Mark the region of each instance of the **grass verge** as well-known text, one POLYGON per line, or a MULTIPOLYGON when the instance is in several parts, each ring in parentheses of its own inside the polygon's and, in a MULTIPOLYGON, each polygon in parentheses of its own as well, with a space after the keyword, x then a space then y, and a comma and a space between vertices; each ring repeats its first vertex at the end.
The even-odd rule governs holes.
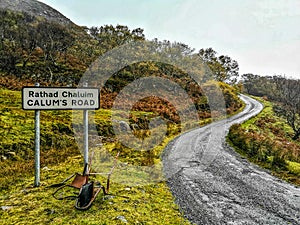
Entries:
MULTIPOLYGON (((0 210, 0 223, 3 224, 123 224, 125 220, 130 224, 190 224, 182 216, 174 202, 171 194, 168 188, 164 182, 151 185, 136 187, 128 187, 114 182, 112 177, 111 191, 111 195, 105 197, 100 193, 89 211, 77 211, 74 207, 75 200, 56 200, 51 196, 55 188, 49 188, 49 185, 61 182, 65 176, 82 170, 82 156, 68 157, 67 162, 48 168, 44 168, 41 173, 42 186, 35 188, 32 186, 33 182, 32 176, 25 177, 23 181, 15 184, 8 190, 1 190, 0 206, 5 206, 7 210, 0 210)), ((104 181, 103 176, 96 179, 104 181)))
POLYGON ((258 98, 264 105, 263 111, 255 117, 241 124, 236 124, 231 127, 227 138, 228 142, 235 148, 238 153, 245 157, 250 161, 257 164, 262 167, 270 170, 272 174, 290 183, 300 186, 300 141, 292 141, 293 132, 284 119, 277 116, 273 111, 271 102, 258 98))

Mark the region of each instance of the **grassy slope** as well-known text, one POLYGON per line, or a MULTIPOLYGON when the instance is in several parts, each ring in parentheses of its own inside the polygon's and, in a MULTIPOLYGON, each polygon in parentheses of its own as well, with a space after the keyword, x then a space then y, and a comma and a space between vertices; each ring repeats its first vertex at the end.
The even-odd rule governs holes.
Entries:
MULTIPOLYGON (((0 89, 0 128, 1 132, 0 141, 0 164, 2 169, 2 175, 0 178, 0 188, 5 189, 9 185, 18 180, 23 180, 23 173, 32 173, 34 154, 34 133, 33 129, 34 125, 34 111, 25 111, 21 109, 21 92, 0 89), (12 173, 14 177, 11 179, 12 173)), ((78 151, 77 147, 74 143, 74 138, 69 134, 72 134, 70 120, 71 112, 47 112, 43 111, 41 114, 41 136, 42 152, 41 159, 42 165, 51 165, 63 161, 68 156, 77 155, 78 151)))
POLYGON ((173 198, 168 188, 165 183, 161 183, 139 187, 128 187, 112 182, 111 191, 112 197, 104 198, 102 194, 98 196, 90 210, 83 212, 78 211, 73 208, 74 200, 66 200, 60 201, 52 198, 53 188, 47 188, 48 185, 62 181, 68 173, 68 175, 82 170, 82 157, 69 157, 66 163, 50 167, 50 170, 42 170, 41 176, 42 182, 42 186, 38 188, 32 188, 33 181, 32 176, 28 176, 24 181, 16 184, 13 191, 2 191, 0 201, 0 206, 14 206, 10 210, 4 211, 0 211, 0 223, 3 224, 123 224, 117 217, 124 216, 130 224, 190 224, 182 218, 177 206, 173 203, 173 198))
POLYGON ((263 102, 264 108, 262 112, 257 116, 247 121, 240 125, 237 125, 231 129, 229 134, 228 139, 238 152, 245 157, 246 157, 251 161, 267 169, 271 170, 272 174, 296 185, 300 185, 300 141, 292 141, 293 132, 284 119, 275 115, 272 109, 272 103, 259 98, 258 100, 263 102), (240 136, 237 138, 234 136, 240 136))
MULTIPOLYGON (((54 190, 48 186, 59 182, 75 172, 82 172, 82 157, 75 140, 72 125, 72 111, 41 111, 41 177, 42 185, 38 188, 33 188, 34 166, 34 112, 21 110, 21 92, 15 91, 0 89, 0 129, 3 134, 0 138, 0 165, 4 174, 0 178, 0 206, 13 206, 8 210, 0 210, 0 224, 78 224, 118 224, 122 222, 116 217, 124 216, 130 224, 190 224, 185 219, 175 203, 170 191, 165 182, 142 186, 130 187, 118 183, 122 175, 118 170, 113 174, 111 190, 112 198, 103 199, 103 196, 98 197, 91 209, 86 212, 79 212, 73 208, 74 200, 57 201, 51 195, 54 190)), ((114 154, 117 150, 121 150, 120 162, 125 161, 135 164, 137 162, 147 163, 149 155, 132 151, 121 146, 117 143, 108 141, 105 145, 106 149, 114 154)), ((110 110, 97 110, 94 118, 101 135, 110 137, 110 110)), ((159 161, 160 154, 166 145, 176 134, 177 127, 172 127, 170 134, 153 152, 151 156, 155 162, 159 161)), ((201 121, 201 126, 212 121, 208 119, 201 121)), ((139 171, 135 171, 136 177, 145 175, 139 171)), ((104 181, 103 177, 96 178, 104 181)))
MULTIPOLYGON (((82 171, 82 158, 75 141, 71 126, 71 111, 41 111, 41 133, 42 137, 41 152, 41 177, 42 185, 38 188, 33 188, 33 156, 33 150, 27 149, 34 149, 34 135, 33 131, 34 123, 34 112, 21 110, 20 92, 0 89, 0 114, 1 118, 0 127, 2 133, 0 141, 0 151, 2 175, 0 179, 1 189, 0 206, 14 206, 6 211, 0 209, 0 224, 120 224, 119 216, 124 216, 130 224, 190 224, 183 217, 175 203, 170 191, 164 182, 151 185, 130 188, 112 181, 111 190, 112 198, 103 199, 103 196, 98 197, 91 209, 86 212, 79 212, 73 208, 74 200, 57 201, 52 196, 53 188, 47 188, 50 184, 58 183, 71 174, 82 171)), ((107 122, 108 110, 99 110, 95 118, 101 125, 100 129, 109 126, 107 122)), ((161 150, 167 142, 163 142, 161 150)), ((102 180, 102 176, 96 178, 102 180)))

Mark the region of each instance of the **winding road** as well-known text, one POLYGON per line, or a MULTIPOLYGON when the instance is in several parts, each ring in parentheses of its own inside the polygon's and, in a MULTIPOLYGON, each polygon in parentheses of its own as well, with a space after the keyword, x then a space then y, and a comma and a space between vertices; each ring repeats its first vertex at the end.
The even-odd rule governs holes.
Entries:
POLYGON ((240 113, 228 119, 216 122, 204 127, 185 133, 170 143, 165 150, 163 157, 164 172, 167 178, 167 182, 175 198, 177 203, 187 219, 193 223, 207 225, 213 224, 258 225, 263 225, 267 224, 274 225, 300 224, 300 188, 296 187, 270 175, 270 173, 249 162, 237 154, 225 141, 225 137, 228 131, 229 127, 236 123, 240 123, 256 115, 262 110, 263 106, 255 100, 246 96, 242 95, 241 98, 246 104, 245 109, 240 113))

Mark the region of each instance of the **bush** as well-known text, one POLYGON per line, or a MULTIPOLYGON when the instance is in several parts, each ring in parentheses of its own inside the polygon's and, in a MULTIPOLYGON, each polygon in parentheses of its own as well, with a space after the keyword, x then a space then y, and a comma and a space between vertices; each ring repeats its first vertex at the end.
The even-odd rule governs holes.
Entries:
POLYGON ((242 128, 240 124, 236 124, 231 127, 229 131, 228 138, 234 146, 238 148, 239 150, 253 161, 257 163, 269 163, 269 166, 274 169, 285 169, 287 165, 282 153, 277 149, 281 149, 278 146, 279 143, 274 142, 269 138, 259 134, 253 129, 247 130, 242 128), (273 159, 269 162, 268 159, 269 157, 273 159))

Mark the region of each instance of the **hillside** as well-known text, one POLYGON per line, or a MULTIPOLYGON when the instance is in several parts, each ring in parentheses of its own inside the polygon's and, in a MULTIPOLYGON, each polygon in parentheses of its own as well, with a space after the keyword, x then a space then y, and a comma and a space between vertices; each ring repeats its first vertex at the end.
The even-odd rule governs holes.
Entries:
POLYGON ((24 12, 37 17, 42 17, 50 21, 60 23, 60 24, 65 25, 73 24, 71 20, 67 18, 59 12, 51 7, 41 2, 34 0, 0 0, 0 9, 7 9, 13 11, 20 12, 24 12))
MULTIPOLYGON (((42 86, 77 86, 86 70, 98 57, 111 53, 113 49, 123 49, 119 46, 129 46, 137 41, 144 41, 148 44, 140 47, 141 51, 133 51, 131 57, 138 57, 148 51, 152 55, 170 60, 180 60, 184 63, 181 67, 157 61, 143 61, 127 65, 112 74, 101 89, 101 109, 111 109, 116 98, 122 90, 135 81, 142 78, 155 77, 161 80, 168 80, 167 84, 160 83, 161 88, 166 92, 169 99, 153 96, 153 86, 149 88, 146 97, 140 99, 132 105, 129 121, 131 128, 135 126, 135 136, 143 139, 151 135, 149 128, 150 119, 158 116, 166 121, 168 128, 167 136, 177 135, 183 129, 180 114, 190 115, 195 110, 200 119, 199 124, 204 124, 211 120, 213 114, 216 118, 223 113, 232 114, 239 110, 243 105, 237 96, 237 89, 221 81, 211 81, 210 77, 201 86, 195 80, 207 79, 209 72, 203 73, 203 66, 200 56, 190 47, 182 43, 172 43, 168 41, 147 41, 141 28, 130 30, 127 26, 119 25, 115 26, 105 25, 100 27, 84 28, 73 25, 60 24, 28 13, 43 10, 49 14, 56 11, 50 7, 36 1, 15 1, 1 1, 2 9, 7 5, 13 11, 5 9, 0 10, 0 31, 4 35, 0 35, 0 87, 3 92, 1 103, 4 111, 1 112, 2 122, 1 129, 5 136, 1 143, 1 158, 7 160, 17 160, 31 156, 30 150, 33 145, 33 139, 28 137, 29 132, 19 131, 24 127, 18 126, 11 129, 13 120, 18 124, 22 124, 27 112, 19 112, 17 104, 21 105, 20 95, 10 94, 9 90, 20 91, 23 86, 34 85, 37 81, 42 86), (213 96, 216 87, 222 91, 226 109, 212 110, 208 98, 205 94, 213 96), (186 101, 188 97, 192 101, 187 105, 177 107, 172 103, 186 101), (195 74, 193 78, 181 68, 191 68, 195 74), (134 111, 149 112, 148 117, 143 114, 135 114, 134 111), (177 86, 172 88, 168 85, 176 82, 177 86), (25 3, 24 12, 16 11, 22 8, 25 3), (14 119, 14 113, 18 114, 18 120, 14 119), (20 138, 16 137, 20 134, 20 138)), ((76 149, 71 140, 74 133, 70 123, 60 121, 61 125, 45 124, 45 133, 42 141, 49 144, 53 149, 68 148, 76 149)), ((160 151, 154 153, 150 156, 144 153, 138 156, 130 153, 130 149, 115 143, 114 149, 122 148, 121 157, 134 157, 151 158, 143 160, 142 164, 148 164, 155 160, 159 159, 160 151)), ((109 116, 106 122, 100 121, 96 128, 99 135, 109 139, 115 137, 109 116)), ((216 58, 216 52, 211 49, 202 51, 202 55, 212 55, 213 59, 206 58, 211 61, 210 65, 222 69, 221 74, 226 77, 226 71, 231 72, 229 65, 223 68, 220 59, 215 66, 213 62, 216 58)), ((102 75, 110 71, 113 65, 120 63, 118 57, 108 57, 111 61, 101 68, 106 70, 101 71, 99 77, 92 76, 90 82, 96 85, 102 75)), ((131 97, 130 92, 123 99, 121 108, 128 105, 131 97)), ((234 72, 238 67, 234 62, 234 72)), ((231 58, 226 57, 227 65, 231 58)), ((130 53, 126 50, 126 55, 130 53)))
MULTIPOLYGON (((0 39, 1 44, 0 53, 0 86, 12 90, 21 90, 22 86, 29 85, 39 82, 41 86, 77 86, 88 67, 100 56, 120 46, 138 41, 147 41, 141 28, 130 30, 127 26, 119 25, 115 26, 107 25, 99 27, 85 28, 74 25, 70 26, 43 19, 27 13, 36 10, 35 7, 48 10, 48 6, 35 1, 29 1, 26 12, 4 10, 0 11, 0 18, 3 22, 0 26, 0 30, 3 34, 0 39)), ((201 87, 184 71, 180 68, 166 63, 148 61, 128 65, 113 74, 101 91, 101 104, 103 108, 109 109, 120 91, 128 84, 139 78, 154 76, 170 80, 178 84, 190 96, 201 118, 205 119, 210 117, 210 111, 208 102, 201 87)), ((154 40, 149 42, 153 54, 164 55, 169 59, 180 59, 187 64, 194 65, 198 78, 202 80, 201 66, 196 68, 197 63, 201 64, 201 55, 194 53, 192 48, 181 43, 154 40)), ((149 98, 140 101, 134 106, 134 110, 153 111, 153 107, 148 107, 154 104, 158 114, 178 124, 178 115, 174 107, 158 99, 149 98)), ((227 89, 227 85, 220 85, 224 92, 227 110, 229 114, 239 109, 241 103, 236 96, 236 90, 227 89)), ((226 57, 226 68, 221 65, 221 61, 216 62, 216 68, 221 68, 222 76, 228 78, 225 73, 231 74, 229 65, 230 58, 226 57)), ((20 1, 10 1, 9 5, 20 5, 20 1)), ((106 65, 103 74, 110 70, 110 65, 106 65)), ((238 65, 234 63, 233 71, 237 71, 238 65)), ((117 59, 110 64, 118 63, 117 59)), ((179 94, 178 98, 185 98, 179 94)), ((5 0, 2 5, 8 4, 5 0)), ((132 57, 141 57, 137 54, 132 57)), ((212 54, 215 58, 216 52, 212 54)), ((49 8, 49 12, 54 11, 49 8)))
POLYGON ((300 140, 293 140, 293 130, 285 120, 285 119, 279 116, 274 112, 273 108, 275 104, 262 98, 258 98, 265 106, 262 112, 257 116, 242 124, 233 125, 230 129, 228 136, 228 140, 235 147, 238 152, 249 160, 259 165, 264 168, 268 169, 276 176, 289 182, 299 186, 300 184, 300 140))
MULTIPOLYGON (((110 154, 115 155, 120 152, 119 161, 126 165, 151 167, 160 162, 161 154, 165 146, 181 132, 186 124, 191 128, 196 124, 182 123, 179 112, 184 112, 186 116, 194 107, 199 118, 196 125, 204 125, 223 116, 236 113, 243 106, 238 97, 238 88, 224 82, 231 80, 229 76, 232 68, 237 73, 238 67, 235 61, 231 67, 222 65, 223 56, 218 58, 212 48, 214 60, 209 59, 212 70, 221 69, 221 76, 215 81, 213 76, 208 79, 204 79, 209 68, 195 66, 203 63, 203 58, 190 47, 182 43, 171 43, 170 41, 146 40, 142 27, 133 29, 123 25, 105 25, 90 28, 78 26, 52 8, 40 2, 31 0, 0 0, 0 133, 0 166, 3 170, 3 174, 0 178, 0 218, 1 224, 28 223, 53 223, 57 224, 76 223, 94 224, 100 220, 107 224, 120 223, 119 218, 125 217, 130 223, 143 224, 153 222, 168 224, 187 224, 175 203, 165 182, 161 182, 143 187, 131 187, 115 182, 112 189, 113 196, 98 199, 91 211, 81 214, 73 209, 73 202, 57 202, 51 196, 52 190, 46 187, 60 181, 71 173, 78 172, 82 169, 82 157, 75 137, 77 132, 82 135, 81 120, 76 123, 72 119, 78 115, 68 111, 41 111, 41 143, 42 187, 32 188, 34 169, 34 112, 21 109, 21 90, 23 86, 32 86, 37 82, 44 86, 60 86, 77 87, 83 75, 94 61, 102 56, 109 55, 112 51, 142 40, 151 48, 151 55, 162 55, 170 61, 141 60, 129 63, 115 71, 112 66, 125 60, 119 55, 102 67, 103 71, 97 71, 97 77, 92 72, 91 86, 99 87, 102 74, 108 71, 113 72, 101 89, 101 109, 92 113, 96 130, 90 137, 90 149, 102 150, 102 145, 110 154), (112 108, 115 100, 122 91, 137 80, 154 76, 158 80, 166 80, 177 85, 174 89, 162 82, 148 87, 148 96, 138 100, 130 110, 129 126, 137 139, 142 140, 142 151, 134 151, 120 142, 113 129, 112 108), (161 123, 156 129, 151 129, 153 118, 160 118, 167 123, 163 140, 149 139, 150 133, 160 129, 161 123), (212 109, 206 93, 216 99, 224 99, 225 107, 221 109, 212 109), (194 69, 194 77, 181 68, 170 63, 174 59, 183 61, 186 66, 194 69), (153 90, 159 86, 166 92, 172 94, 170 99, 153 96, 153 90), (155 142, 156 146, 150 151, 143 151, 144 143, 155 142), (188 105, 176 107, 171 101, 177 102, 191 100, 188 105), (214 95, 215 87, 221 89, 220 96, 214 95), (205 81, 199 85, 196 79, 205 81), (97 141, 101 138, 101 146, 97 141)), ((126 94, 121 103, 125 106, 129 105, 130 95, 126 94)), ((144 178, 143 171, 136 171, 137 180, 144 178)), ((133 51, 131 56, 143 58, 139 51, 133 51)), ((123 107, 117 116, 117 121, 122 122, 123 107)), ((122 181, 122 176, 116 175, 113 179, 122 181)), ((226 64, 231 59, 226 57, 226 64)), ((141 51, 148 52, 146 48, 141 51)), ((120 170, 124 169, 121 164, 120 170)))
MULTIPOLYGON (((226 56, 226 68, 221 65, 224 56, 219 56, 220 60, 213 63, 217 59, 215 51, 210 48, 197 55, 191 47, 181 43, 155 40, 147 41, 141 28, 130 30, 127 26, 121 25, 114 26, 106 25, 99 27, 85 28, 67 23, 58 23, 50 17, 39 17, 42 11, 61 20, 68 21, 63 15, 45 4, 32 0, 19 0, 7 1, 1 0, 0 17, 1 22, 0 29, 1 34, 0 39, 0 87, 11 90, 21 90, 22 86, 33 85, 37 82, 42 86, 77 86, 83 75, 92 63, 99 57, 111 53, 113 49, 122 49, 121 46, 126 46, 139 41, 146 41, 141 52, 133 51, 131 57, 141 58, 147 51, 151 55, 173 61, 179 59, 184 63, 181 67, 193 69, 194 77, 191 76, 179 66, 171 65, 167 63, 152 61, 144 61, 136 63, 129 63, 118 71, 114 71, 101 89, 101 108, 110 109, 119 93, 128 85, 136 80, 147 77, 157 77, 176 83, 181 92, 177 92, 175 89, 171 92, 167 86, 163 87, 168 93, 176 93, 174 97, 175 102, 186 98, 187 93, 202 120, 210 118, 212 113, 218 114, 222 112, 211 112, 208 100, 203 88, 207 89, 206 94, 214 90, 214 87, 219 87, 223 92, 225 102, 226 112, 231 115, 243 105, 237 97, 237 90, 218 78, 219 82, 210 82, 214 77, 207 72, 201 61, 209 60, 211 69, 221 68, 220 74, 228 79, 226 73, 231 74, 238 69, 237 63, 233 62, 233 71, 230 71, 230 57, 226 56), (206 80, 202 87, 194 79, 206 80), (212 55, 212 60, 205 55, 212 55)), ((164 99, 151 96, 151 89, 148 98, 140 99, 131 110, 152 112, 167 120, 169 124, 180 124, 180 119, 176 107, 164 99)), ((97 84, 102 74, 109 72, 112 66, 121 62, 117 57, 110 57, 110 61, 104 68, 99 77, 93 77, 89 82, 97 84)), ((138 123, 140 119, 132 117, 133 122, 138 123)), ((126 105, 130 96, 126 96, 124 103, 126 105)), ((125 56, 129 53, 125 48, 125 56)), ((180 110, 190 110, 188 107, 180 110)), ((126 60, 124 55, 122 60, 126 60)))

